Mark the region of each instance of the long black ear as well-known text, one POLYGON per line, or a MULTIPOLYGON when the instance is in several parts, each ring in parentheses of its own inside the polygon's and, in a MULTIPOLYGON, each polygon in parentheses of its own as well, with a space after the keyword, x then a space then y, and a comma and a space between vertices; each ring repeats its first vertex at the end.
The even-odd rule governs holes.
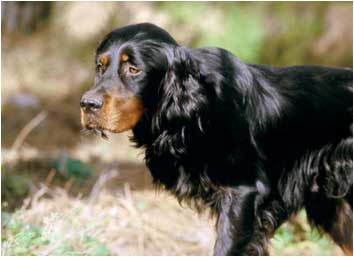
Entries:
POLYGON ((153 147, 156 154, 171 154, 176 158, 183 156, 191 146, 191 138, 195 143, 204 131, 204 125, 205 115, 208 111, 208 100, 206 90, 201 81, 200 69, 198 63, 193 57, 187 48, 176 47, 170 57, 169 66, 160 88, 159 97, 159 102, 157 110, 153 118, 152 125, 152 131, 156 139, 154 140, 153 147))
POLYGON ((207 103, 207 99, 205 89, 201 84, 200 69, 197 61, 193 57, 189 49, 181 47, 176 47, 173 52, 172 58, 170 58, 169 65, 166 75, 161 85, 160 92, 160 101, 158 109, 158 117, 157 124, 158 128, 171 129, 172 127, 176 128, 201 119, 202 112, 206 111, 207 103))

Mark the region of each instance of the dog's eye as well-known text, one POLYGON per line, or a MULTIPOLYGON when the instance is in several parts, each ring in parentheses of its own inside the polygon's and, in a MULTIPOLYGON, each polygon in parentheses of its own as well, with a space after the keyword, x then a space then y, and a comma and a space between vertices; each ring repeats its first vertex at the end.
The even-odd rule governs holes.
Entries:
POLYGON ((136 75, 140 73, 141 71, 137 68, 133 66, 129 66, 128 70, 131 75, 136 75))

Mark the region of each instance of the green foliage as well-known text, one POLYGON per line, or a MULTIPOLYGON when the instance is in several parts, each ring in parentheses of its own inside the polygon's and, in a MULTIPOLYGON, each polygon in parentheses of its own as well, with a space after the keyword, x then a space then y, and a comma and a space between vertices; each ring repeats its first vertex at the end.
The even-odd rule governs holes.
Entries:
POLYGON ((261 5, 246 5, 242 3, 224 3, 222 4, 202 2, 185 2, 181 3, 167 2, 161 6, 168 11, 175 23, 181 23, 187 25, 192 29, 195 28, 191 33, 196 35, 192 39, 192 45, 195 47, 218 47, 227 49, 232 52, 246 62, 256 62, 259 58, 263 39, 265 35, 265 31, 262 26, 261 13, 261 5))
POLYGON ((7 226, 9 223, 11 219, 11 214, 7 212, 1 211, 1 223, 2 227, 7 226))
POLYGON ((2 229, 2 237, 3 251, 2 255, 13 255, 18 256, 31 255, 32 251, 36 248, 40 246, 49 243, 41 237, 41 229, 35 225, 23 223, 20 219, 11 218, 10 222, 7 224, 6 229, 2 229))
POLYGON ((250 7, 246 8, 240 8, 236 3, 224 10, 224 20, 222 28, 222 32, 218 35, 211 33, 203 33, 203 36, 198 40, 198 45, 203 46, 207 45, 219 47, 227 49, 232 52, 244 61, 247 62, 256 62, 259 58, 261 48, 261 44, 264 36, 264 32, 259 14, 257 10, 249 11, 250 7))
MULTIPOLYGON (((336 35, 330 28, 340 23, 333 21, 340 20, 350 23, 349 16, 341 19, 335 19, 342 14, 341 8, 352 8, 352 4, 347 3, 335 4, 328 2, 222 2, 164 2, 157 5, 161 11, 167 13, 173 28, 168 30, 181 44, 194 47, 219 47, 224 48, 232 52, 242 60, 249 63, 260 63, 281 66, 307 64, 340 65, 352 66, 352 54, 351 47, 341 39, 338 32, 338 39, 335 39, 336 35), (334 50, 325 54, 325 50, 318 51, 318 41, 322 41, 322 50, 330 47, 334 50), (347 48, 348 54, 344 54, 339 49, 347 48), (331 30, 334 38, 329 37, 331 30), (336 4, 337 9, 333 8, 336 4)), ((343 24, 339 31, 351 25, 343 24)), ((348 33, 348 42, 352 36, 348 33)))
POLYGON ((198 2, 162 2, 161 5, 162 9, 166 10, 172 18, 176 23, 184 23, 195 24, 196 20, 198 20, 202 14, 206 12, 208 7, 208 3, 198 2))
POLYGON ((314 255, 331 255, 333 250, 333 243, 326 237, 321 235, 317 229, 310 226, 307 221, 305 211, 303 211, 291 222, 285 223, 277 230, 275 235, 271 241, 272 245, 272 249, 275 255, 292 255, 296 252, 296 255, 305 255, 310 252, 314 255))
POLYGON ((66 178, 74 177, 76 179, 81 182, 93 175, 93 170, 86 164, 79 160, 70 158, 68 156, 64 155, 59 158, 53 162, 53 167, 57 170, 66 178))
POLYGON ((1 183, 2 185, 2 190, 4 190, 9 194, 17 196, 26 196, 29 190, 29 180, 25 177, 21 176, 3 175, 1 183))
POLYGON ((83 239, 84 244, 86 248, 96 256, 105 256, 110 255, 110 253, 107 247, 103 244, 97 240, 89 236, 87 236, 85 235, 83 239))
POLYGON ((260 62, 269 64, 278 65, 311 64, 315 58, 312 54, 314 45, 313 44, 321 33, 323 29, 322 27, 323 21, 323 10, 327 3, 307 3, 306 5, 297 3, 287 3, 277 2, 279 3, 271 3, 273 18, 278 21, 272 28, 276 33, 270 33, 263 39, 261 50, 260 62))
MULTIPOLYGON (((79 238, 78 242, 74 242, 68 239, 63 241, 66 235, 54 232, 52 233, 44 232, 47 228, 24 222, 20 212, 16 212, 5 225, 2 222, 2 255, 26 256, 27 255, 56 255, 61 256, 65 255, 70 256, 80 255, 103 256, 111 255, 109 249, 102 243, 98 240, 90 236, 83 233, 81 238, 79 238)), ((4 214, 4 218, 9 219, 9 216, 2 213, 2 218, 4 214)))
MULTIPOLYGON (((1 183, 1 189, 2 187, 1 193, 2 199, 1 206, 3 211, 9 211, 22 204, 23 199, 27 196, 30 191, 30 185, 32 184, 32 180, 28 176, 22 175, 15 175, 13 174, 3 167, 2 166, 1 183)), ((2 220, 3 218, 3 212, 2 214, 2 220)))

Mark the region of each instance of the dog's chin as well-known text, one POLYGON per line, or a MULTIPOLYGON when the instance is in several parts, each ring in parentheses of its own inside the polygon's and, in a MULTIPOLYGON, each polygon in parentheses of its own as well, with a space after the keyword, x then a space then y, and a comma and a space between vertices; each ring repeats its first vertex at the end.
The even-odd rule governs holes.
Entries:
POLYGON ((123 125, 125 124, 119 125, 115 128, 108 128, 104 126, 98 125, 94 125, 90 124, 88 125, 83 125, 83 127, 82 132, 87 135, 94 135, 100 137, 104 139, 109 139, 108 135, 109 133, 118 134, 129 130, 133 128, 131 128, 126 126, 123 125))
POLYGON ((100 119, 93 115, 88 115, 82 112, 81 120, 81 124, 83 128, 82 132, 87 135, 95 135, 108 140, 108 133, 112 133, 116 134, 124 132, 133 129, 138 122, 140 117, 134 116, 126 116, 126 118, 118 120, 114 122, 98 122, 103 120, 104 116, 100 119))
POLYGON ((99 127, 85 126, 81 131, 83 134, 88 135, 94 135, 100 137, 104 139, 108 139, 107 132, 110 132, 107 130, 99 127))

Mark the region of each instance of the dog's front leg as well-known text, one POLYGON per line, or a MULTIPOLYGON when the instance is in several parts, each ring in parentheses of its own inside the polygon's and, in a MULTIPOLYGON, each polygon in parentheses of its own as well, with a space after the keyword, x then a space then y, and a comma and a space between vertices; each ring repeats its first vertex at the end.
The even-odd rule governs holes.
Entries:
POLYGON ((274 231, 286 218, 287 214, 282 206, 280 201, 268 199, 266 204, 259 206, 259 200, 262 196, 256 187, 247 186, 243 186, 235 189, 231 189, 232 193, 230 196, 224 198, 219 211, 217 223, 217 238, 214 250, 214 255, 268 255, 268 242, 274 231))
MULTIPOLYGON (((219 211, 217 223, 217 238, 214 250, 214 255, 224 256, 225 255, 243 255, 247 254, 244 250, 252 239, 254 234, 255 210, 255 204, 258 192, 255 187, 242 186, 231 190, 232 193, 228 196, 224 198, 219 211)), ((263 248, 256 254, 265 255, 266 251, 263 248)))

